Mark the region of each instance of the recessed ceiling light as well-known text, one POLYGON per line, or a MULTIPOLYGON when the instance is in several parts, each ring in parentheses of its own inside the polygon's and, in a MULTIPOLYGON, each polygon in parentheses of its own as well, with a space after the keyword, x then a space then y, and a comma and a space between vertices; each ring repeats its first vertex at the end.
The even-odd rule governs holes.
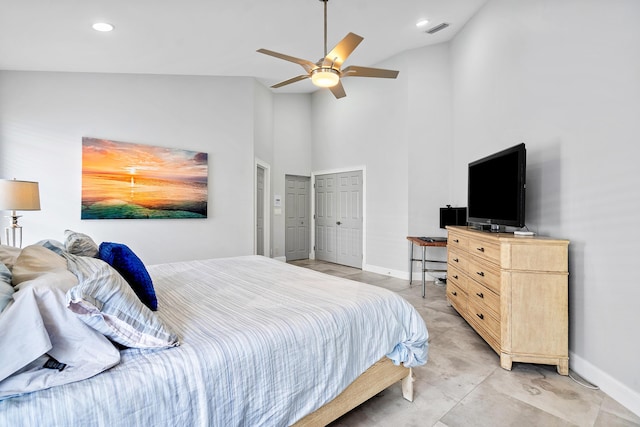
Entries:
POLYGON ((427 19, 420 19, 416 24, 417 27, 422 27, 426 26, 429 22, 427 19))
POLYGON ((113 30, 114 26, 111 24, 102 22, 98 22, 93 24, 92 27, 94 30, 102 32, 108 32, 113 30))

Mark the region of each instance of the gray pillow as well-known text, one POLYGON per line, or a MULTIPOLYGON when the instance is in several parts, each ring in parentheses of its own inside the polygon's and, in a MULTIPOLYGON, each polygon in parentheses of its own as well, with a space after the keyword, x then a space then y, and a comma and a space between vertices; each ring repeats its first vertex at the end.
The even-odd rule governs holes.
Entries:
POLYGON ((68 252, 75 255, 92 257, 96 257, 98 253, 98 246, 92 238, 88 235, 70 230, 66 229, 64 233, 65 239, 65 247, 68 252))
POLYGON ((46 239, 38 242, 36 244, 44 247, 60 255, 62 255, 62 253, 66 251, 65 245, 62 243, 56 240, 52 239, 46 239))

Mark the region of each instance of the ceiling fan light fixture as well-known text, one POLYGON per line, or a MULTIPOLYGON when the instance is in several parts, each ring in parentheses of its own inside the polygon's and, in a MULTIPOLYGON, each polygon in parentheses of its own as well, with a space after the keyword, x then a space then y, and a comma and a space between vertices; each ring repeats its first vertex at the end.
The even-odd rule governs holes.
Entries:
POLYGON ((340 79, 339 73, 335 69, 328 67, 319 67, 311 72, 311 79, 313 84, 319 87, 327 88, 337 85, 340 79))

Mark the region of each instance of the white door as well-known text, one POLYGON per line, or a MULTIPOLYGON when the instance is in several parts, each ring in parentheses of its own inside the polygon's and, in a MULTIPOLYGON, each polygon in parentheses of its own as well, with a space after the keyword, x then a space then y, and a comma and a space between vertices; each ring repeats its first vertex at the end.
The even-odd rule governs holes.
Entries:
POLYGON ((362 228, 363 222, 362 199, 362 171, 354 171, 337 174, 337 190, 338 194, 337 213, 337 263, 354 267, 362 268, 362 228))
POLYGON ((334 173, 327 175, 320 175, 315 177, 315 255, 316 259, 332 262, 337 262, 336 251, 336 242, 337 236, 336 225, 336 200, 337 194, 335 184, 336 178, 334 173))
POLYGON ((315 242, 315 253, 317 259, 355 267, 362 269, 363 216, 363 192, 362 171, 354 171, 341 173, 316 176, 315 185, 316 201, 315 210, 316 229, 315 242))
POLYGON ((286 261, 289 261, 309 258, 310 248, 310 231, 309 227, 310 223, 309 219, 310 211, 310 178, 308 177, 286 175, 285 178, 286 194, 285 199, 285 249, 286 261))

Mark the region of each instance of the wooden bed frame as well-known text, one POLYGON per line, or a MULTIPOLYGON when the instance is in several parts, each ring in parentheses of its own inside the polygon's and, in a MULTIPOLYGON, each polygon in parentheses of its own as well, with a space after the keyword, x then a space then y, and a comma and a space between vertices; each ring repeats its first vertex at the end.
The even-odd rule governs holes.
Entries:
POLYGON ((369 368, 352 383, 339 395, 330 402, 306 416, 294 424, 295 427, 325 426, 398 381, 402 381, 402 395, 408 401, 413 402, 413 378, 412 369, 394 365, 390 359, 384 357, 369 368))

